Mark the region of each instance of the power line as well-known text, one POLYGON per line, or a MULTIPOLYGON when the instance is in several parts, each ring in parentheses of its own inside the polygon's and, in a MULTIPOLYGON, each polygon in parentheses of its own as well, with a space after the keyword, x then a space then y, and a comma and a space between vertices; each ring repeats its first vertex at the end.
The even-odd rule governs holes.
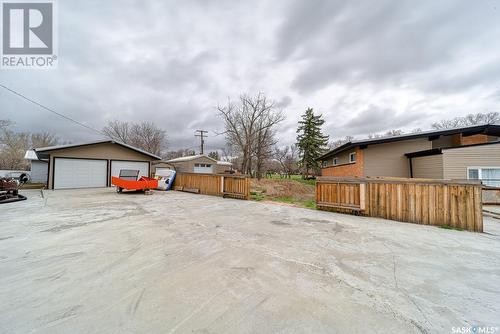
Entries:
POLYGON ((33 100, 18 92, 12 89, 11 89, 0 83, 0 87, 1 87, 10 92, 42 108, 63 118, 88 129, 96 132, 107 137, 108 137, 106 134, 96 129, 86 125, 69 117, 62 114, 33 100))
POLYGON ((200 147, 201 153, 199 154, 204 154, 204 138, 208 137, 204 134, 209 132, 206 130, 196 130, 195 133, 196 131, 195 137, 200 137, 200 147))

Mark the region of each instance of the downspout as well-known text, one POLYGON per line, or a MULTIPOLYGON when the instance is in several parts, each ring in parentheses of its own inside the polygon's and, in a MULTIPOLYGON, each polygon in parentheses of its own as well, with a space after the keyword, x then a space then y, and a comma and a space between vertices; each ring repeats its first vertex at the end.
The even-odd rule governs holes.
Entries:
POLYGON ((409 159, 409 166, 410 174, 410 178, 413 178, 413 170, 412 163, 412 159, 411 157, 407 158, 409 159))

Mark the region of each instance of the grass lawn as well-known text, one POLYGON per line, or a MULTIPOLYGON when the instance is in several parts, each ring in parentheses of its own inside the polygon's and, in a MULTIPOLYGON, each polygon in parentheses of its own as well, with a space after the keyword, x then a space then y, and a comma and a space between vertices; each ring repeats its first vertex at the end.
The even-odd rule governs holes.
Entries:
POLYGON ((276 174, 272 174, 271 177, 266 178, 268 179, 279 180, 283 180, 287 181, 291 180, 300 182, 305 184, 314 186, 316 184, 316 180, 306 180, 302 178, 302 175, 291 175, 290 178, 286 177, 280 177, 280 175, 276 174))
POLYGON ((271 201, 285 203, 297 206, 309 208, 315 208, 315 180, 303 180, 300 175, 294 175, 289 178, 282 178, 278 175, 273 175, 273 177, 259 180, 253 179, 251 181, 251 186, 250 199, 257 201, 271 201))
POLYGON ((316 205, 315 201, 311 199, 303 200, 296 199, 290 196, 285 196, 283 197, 278 197, 270 198, 271 202, 272 201, 287 203, 292 204, 304 207, 315 209, 316 205))

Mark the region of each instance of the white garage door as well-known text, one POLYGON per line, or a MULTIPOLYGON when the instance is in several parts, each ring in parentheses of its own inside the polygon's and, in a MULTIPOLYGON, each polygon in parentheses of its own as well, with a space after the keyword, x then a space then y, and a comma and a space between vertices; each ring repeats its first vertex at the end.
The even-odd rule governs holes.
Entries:
POLYGON ((126 161, 113 161, 112 159, 111 164, 111 175, 117 177, 119 177, 120 171, 121 169, 134 170, 139 170, 139 177, 144 176, 149 177, 149 164, 148 162, 126 161))
POLYGON ((194 169, 194 173, 207 173, 211 174, 213 171, 213 165, 209 164, 200 164, 196 163, 194 169))
POLYGON ((77 188, 106 187, 107 185, 107 160, 70 159, 62 158, 55 158, 54 163, 54 189, 77 188))

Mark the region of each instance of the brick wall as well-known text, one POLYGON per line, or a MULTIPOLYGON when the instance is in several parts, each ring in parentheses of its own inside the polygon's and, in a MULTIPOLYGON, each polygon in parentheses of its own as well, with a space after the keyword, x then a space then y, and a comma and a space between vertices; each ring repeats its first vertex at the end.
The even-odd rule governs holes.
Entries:
POLYGON ((487 135, 479 134, 477 135, 467 136, 465 137, 461 136, 461 145, 469 145, 474 144, 487 143, 488 141, 488 137, 487 135))
POLYGON ((321 176, 360 176, 358 177, 364 176, 364 170, 363 166, 364 164, 363 151, 356 147, 356 162, 352 163, 344 164, 336 166, 331 166, 322 168, 321 176))

